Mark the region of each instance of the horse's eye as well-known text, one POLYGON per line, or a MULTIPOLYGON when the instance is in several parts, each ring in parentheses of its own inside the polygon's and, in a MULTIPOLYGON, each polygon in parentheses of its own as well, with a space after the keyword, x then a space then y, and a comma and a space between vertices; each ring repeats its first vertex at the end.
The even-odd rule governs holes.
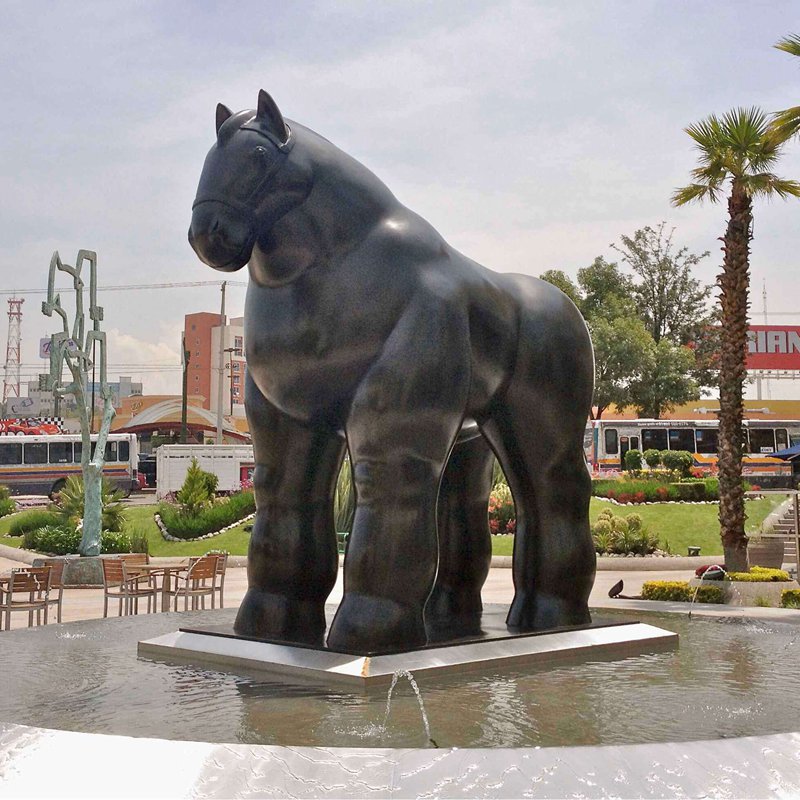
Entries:
POLYGON ((260 158, 264 158, 267 154, 267 150, 265 147, 261 146, 257 146, 255 149, 255 155, 260 158))

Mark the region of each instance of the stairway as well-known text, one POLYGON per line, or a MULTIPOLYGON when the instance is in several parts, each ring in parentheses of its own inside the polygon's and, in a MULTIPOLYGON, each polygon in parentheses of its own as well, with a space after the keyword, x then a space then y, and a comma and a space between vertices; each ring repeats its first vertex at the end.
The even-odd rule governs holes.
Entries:
POLYGON ((798 564, 796 549, 795 526, 795 510, 794 505, 797 499, 795 495, 795 499, 788 505, 780 519, 774 526, 773 533, 786 537, 784 540, 784 563, 798 564))

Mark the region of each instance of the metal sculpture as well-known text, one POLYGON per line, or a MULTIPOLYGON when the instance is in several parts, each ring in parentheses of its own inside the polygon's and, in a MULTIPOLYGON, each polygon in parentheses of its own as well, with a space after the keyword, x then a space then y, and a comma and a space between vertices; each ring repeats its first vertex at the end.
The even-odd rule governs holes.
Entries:
POLYGON ((203 263, 227 273, 249 265, 250 278, 245 310, 246 408, 254 444, 257 511, 249 552, 249 586, 234 627, 242 635, 320 644, 325 634, 324 604, 337 575, 336 539, 332 517, 334 482, 346 447, 352 463, 357 505, 344 566, 344 595, 326 639, 330 648, 360 653, 412 647, 475 630, 481 619, 480 591, 492 556, 487 514, 493 452, 505 471, 517 505, 513 571, 515 594, 506 622, 511 630, 526 631, 590 622, 587 600, 594 579, 595 556, 588 524, 590 481, 581 447, 592 396, 593 360, 588 330, 575 306, 554 286, 528 276, 493 273, 457 252, 424 220, 403 206, 374 174, 318 134, 283 117, 269 94, 260 92, 257 109, 233 113, 221 104, 216 109, 217 139, 207 156, 193 209, 189 241, 203 263))
POLYGON ((76 401, 82 436, 81 461, 84 490, 84 513, 79 551, 82 556, 99 556, 101 548, 102 479, 106 442, 115 410, 112 403, 112 394, 107 382, 106 333, 100 330, 100 323, 103 319, 103 309, 97 303, 97 255, 93 251, 79 250, 74 267, 62 263, 58 251, 54 252, 50 262, 47 300, 42 303, 42 313, 49 317, 55 312, 62 320, 62 330, 51 335, 49 386, 57 397, 72 394, 76 401), (88 402, 87 384, 94 357, 99 368, 100 395, 103 401, 103 413, 94 451, 92 451, 90 422, 92 417, 88 402), (56 272, 62 272, 71 276, 75 293, 75 312, 71 332, 68 316, 55 289, 56 272), (86 261, 89 266, 89 317, 92 322, 91 330, 86 331, 83 293, 85 284, 81 274, 86 261), (62 383, 63 368, 66 363, 73 380, 68 384, 62 383))

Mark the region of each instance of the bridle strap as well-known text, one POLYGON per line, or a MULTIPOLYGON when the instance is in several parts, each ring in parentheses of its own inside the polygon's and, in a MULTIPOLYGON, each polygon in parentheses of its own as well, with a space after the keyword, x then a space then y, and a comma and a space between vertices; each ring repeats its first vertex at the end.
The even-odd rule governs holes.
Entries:
POLYGON ((279 170, 285 163, 294 144, 294 137, 291 129, 287 125, 288 135, 286 142, 280 142, 274 135, 246 124, 241 127, 258 133, 271 141, 279 151, 279 157, 265 173, 257 184, 244 201, 240 202, 233 202, 210 196, 197 197, 192 206, 192 210, 202 203, 209 202, 216 202, 246 214, 255 219, 255 213, 249 206, 263 191, 267 183, 279 170))

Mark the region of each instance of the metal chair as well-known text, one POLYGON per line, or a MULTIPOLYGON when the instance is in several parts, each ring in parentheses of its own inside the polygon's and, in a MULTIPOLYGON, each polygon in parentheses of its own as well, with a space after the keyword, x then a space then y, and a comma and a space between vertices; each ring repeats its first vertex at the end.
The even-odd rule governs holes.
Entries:
POLYGON ((213 554, 195 558, 190 558, 186 575, 176 574, 176 586, 165 593, 175 598, 175 608, 177 612, 179 598, 184 597, 184 611, 188 610, 191 597, 193 611, 199 607, 205 608, 205 597, 210 597, 213 605, 216 588, 217 566, 218 555, 213 554))
POLYGON ((133 614, 138 614, 138 602, 140 598, 147 598, 147 613, 157 610, 157 588, 152 576, 146 576, 136 572, 134 565, 132 573, 123 559, 117 558, 102 558, 104 589, 104 617, 108 616, 108 599, 116 599, 118 603, 118 616, 133 614))
POLYGON ((33 616, 36 611, 36 624, 41 625, 41 613, 44 612, 44 625, 48 620, 50 578, 51 568, 48 566, 13 569, 9 580, 6 586, 0 585, 0 612, 5 630, 10 630, 11 616, 13 612, 28 611, 28 627, 33 627, 33 616))

